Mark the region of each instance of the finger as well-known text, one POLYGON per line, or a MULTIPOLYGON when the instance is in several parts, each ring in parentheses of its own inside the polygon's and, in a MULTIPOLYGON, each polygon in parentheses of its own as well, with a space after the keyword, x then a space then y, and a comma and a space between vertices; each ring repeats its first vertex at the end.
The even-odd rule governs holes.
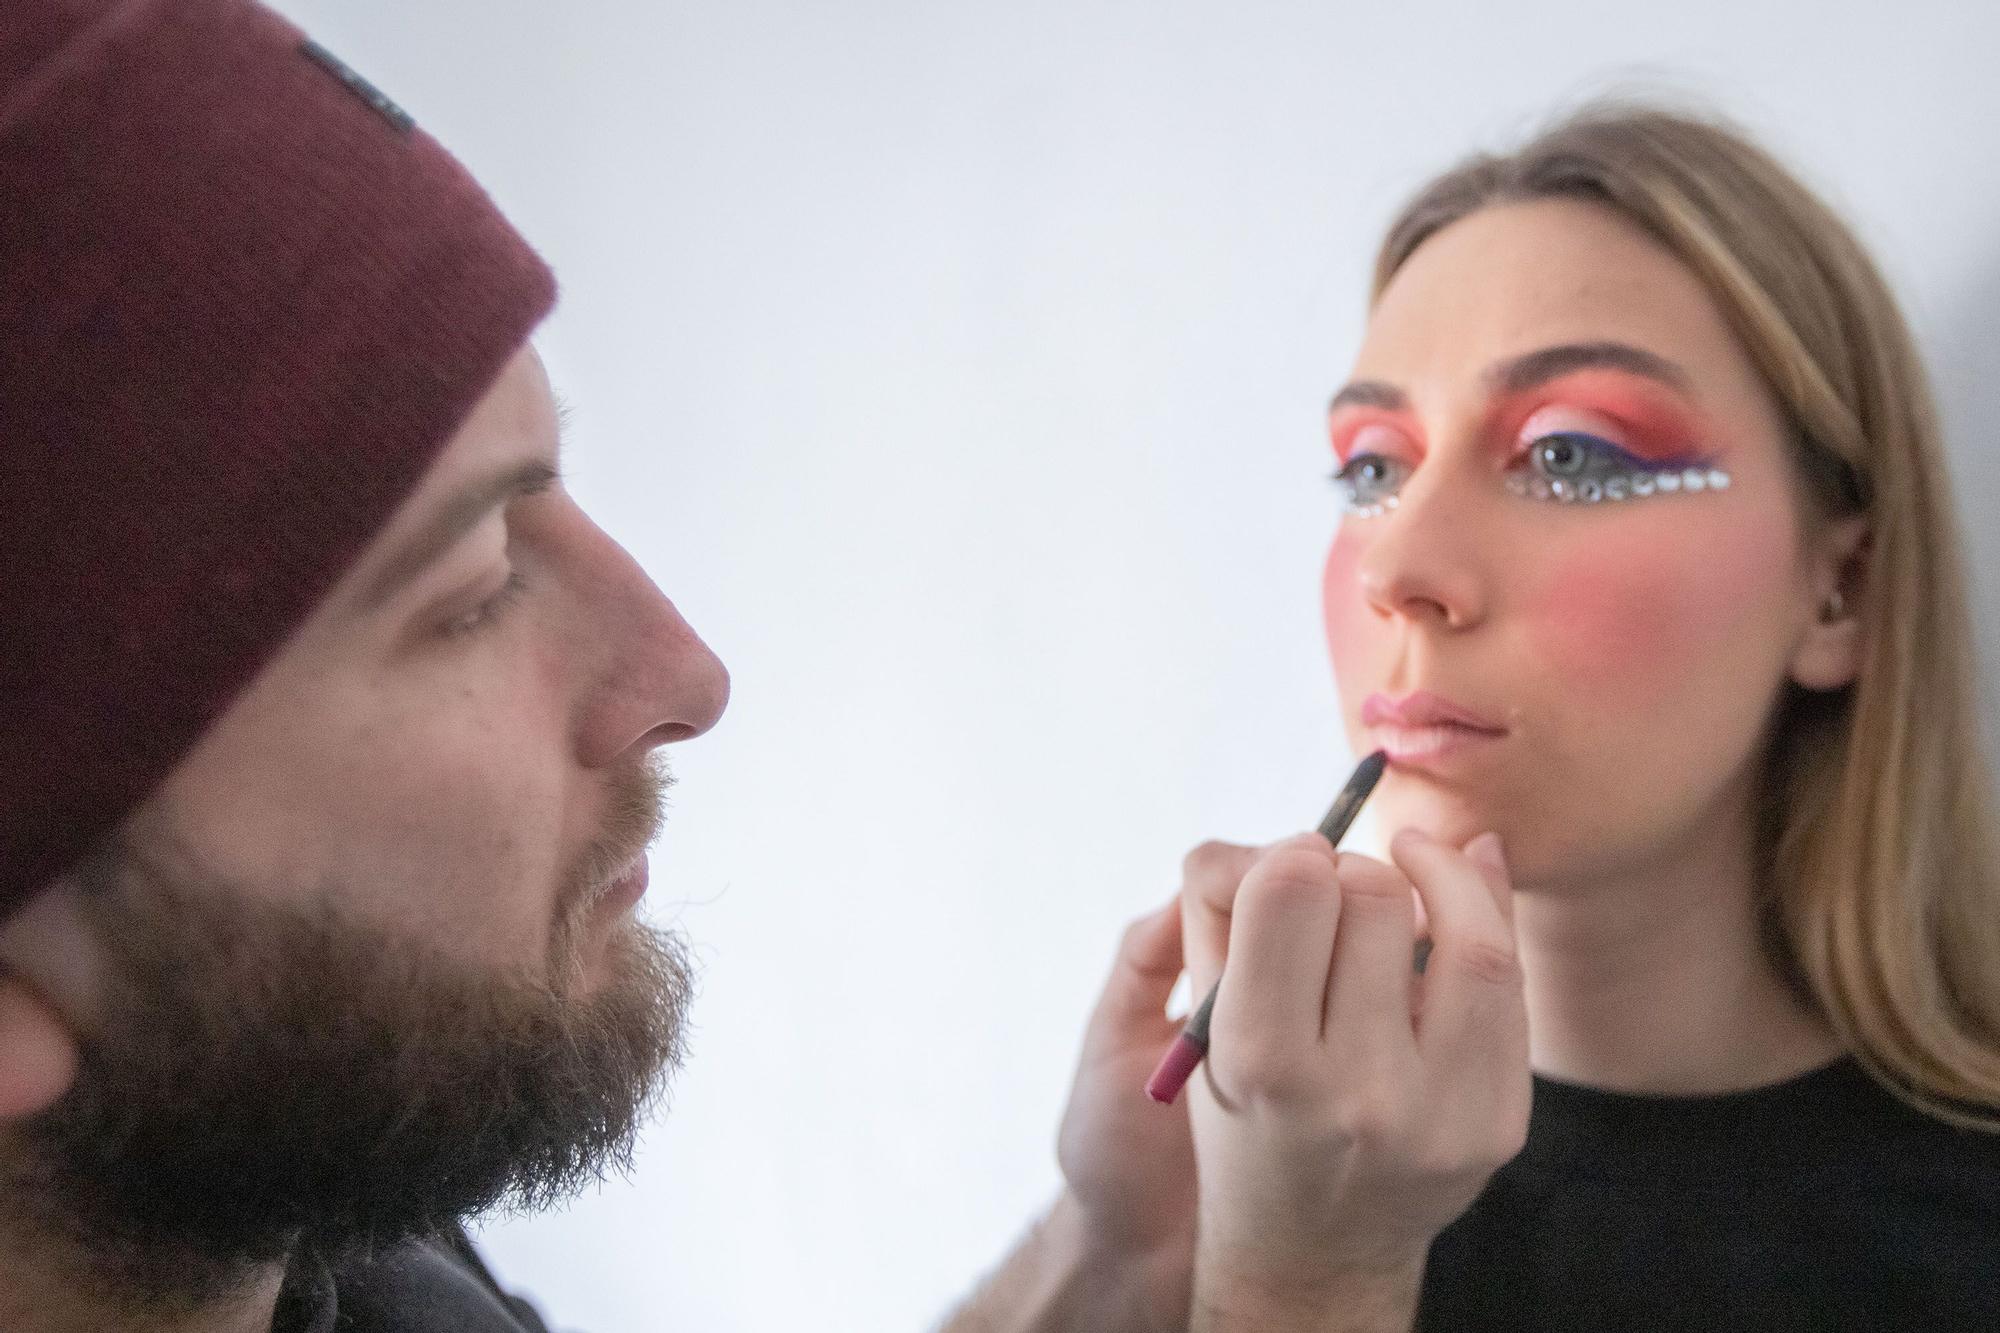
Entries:
POLYGON ((1164 1009, 1182 970, 1180 902, 1178 896, 1162 907, 1132 922, 1122 936, 1110 975, 1099 998, 1091 1024, 1093 1034, 1101 1029, 1107 1034, 1172 1028, 1164 1009))
POLYGON ((1414 1051, 1414 1037, 1410 1017, 1410 986, 1416 919, 1411 880, 1405 873, 1370 858, 1350 854, 1341 856, 1339 867, 1341 910, 1323 1016, 1325 1039, 1334 1063, 1360 1077, 1414 1051))
POLYGON ((1261 851, 1257 848, 1215 841, 1199 845, 1184 858, 1181 902, 1186 965, 1196 999, 1205 996, 1219 977, 1227 950, 1235 898, 1242 879, 1261 851))
POLYGON ((1303 1061, 1317 1047, 1334 936, 1342 911, 1334 854, 1324 838, 1310 833, 1278 843, 1259 857, 1242 880, 1234 900, 1227 963, 1222 975, 1211 1029, 1217 1049, 1234 1044, 1239 1050, 1279 1051, 1287 1054, 1257 1071, 1261 1074, 1276 1072, 1292 1059, 1303 1061))
POLYGON ((1490 831, 1476 836, 1465 845, 1464 852, 1481 870, 1493 895, 1496 906, 1502 918, 1511 928, 1514 916, 1511 880, 1501 839, 1497 832, 1490 831))
MULTIPOLYGON (((1433 1066, 1464 1069, 1476 1082, 1479 1069, 1512 1068, 1517 1043, 1525 1047, 1525 1020, 1519 963, 1511 921, 1503 917, 1492 875, 1505 890, 1505 866, 1495 867, 1408 829, 1392 843, 1392 854, 1423 896, 1431 917, 1433 945, 1423 978, 1423 1016, 1417 1042, 1433 1066)), ((1482 859, 1491 848, 1475 848, 1482 859)))

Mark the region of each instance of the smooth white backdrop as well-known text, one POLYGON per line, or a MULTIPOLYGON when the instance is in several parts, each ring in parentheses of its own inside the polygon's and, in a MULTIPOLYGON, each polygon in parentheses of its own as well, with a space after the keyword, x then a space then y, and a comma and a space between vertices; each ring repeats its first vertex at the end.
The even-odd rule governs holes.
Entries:
POLYGON ((691 935, 703 970, 690 1061, 629 1182, 615 1180, 559 1215, 494 1223, 483 1234, 493 1264, 566 1330, 893 1330, 928 1326, 995 1260, 1058 1187, 1051 1142, 1082 1023, 1122 923, 1174 889, 1180 854, 1206 836, 1260 841, 1310 826, 1348 769, 1317 619, 1316 569, 1336 519, 1319 419, 1357 343, 1366 270, 1380 229, 1407 190, 1470 148, 1508 144, 1555 107, 1611 86, 1679 90, 1745 121, 1855 219, 1905 296, 1944 387, 1979 554, 1991 560, 2000 487, 1989 445, 2000 320, 1999 8, 1979 3, 1425 3, 698 0, 281 0, 281 8, 391 94, 466 161, 560 274, 565 296, 538 340, 574 415, 568 461, 574 491, 668 591, 733 669, 736 698, 716 731, 676 753, 680 782, 646 910, 691 935))

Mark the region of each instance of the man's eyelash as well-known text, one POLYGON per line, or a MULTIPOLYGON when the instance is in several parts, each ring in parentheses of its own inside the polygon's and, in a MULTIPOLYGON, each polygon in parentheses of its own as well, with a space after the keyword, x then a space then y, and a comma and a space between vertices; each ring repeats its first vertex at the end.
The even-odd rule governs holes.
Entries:
POLYGON ((441 632, 446 638, 458 638, 472 635, 492 624, 522 596, 527 586, 525 576, 517 569, 512 569, 500 589, 472 610, 445 625, 441 632))

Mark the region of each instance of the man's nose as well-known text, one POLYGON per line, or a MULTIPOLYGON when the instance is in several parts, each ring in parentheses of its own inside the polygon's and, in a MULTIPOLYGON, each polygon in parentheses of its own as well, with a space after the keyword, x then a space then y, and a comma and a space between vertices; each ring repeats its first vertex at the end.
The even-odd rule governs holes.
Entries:
POLYGON ((725 712, 730 692, 730 675, 722 662, 633 558, 593 525, 586 594, 591 602, 584 631, 604 648, 594 659, 586 690, 582 745, 585 761, 593 765, 613 763, 630 752, 689 739, 710 730, 725 712))

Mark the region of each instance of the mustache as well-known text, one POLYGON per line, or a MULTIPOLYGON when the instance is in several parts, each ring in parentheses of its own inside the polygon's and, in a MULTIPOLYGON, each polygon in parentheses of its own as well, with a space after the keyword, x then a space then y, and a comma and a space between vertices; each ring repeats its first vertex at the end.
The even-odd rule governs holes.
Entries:
POLYGON ((584 850, 570 878, 566 900, 575 903, 586 902, 632 864, 657 838, 665 819, 665 795, 675 783, 664 754, 656 751, 612 779, 609 787, 603 825, 599 833, 584 850))

